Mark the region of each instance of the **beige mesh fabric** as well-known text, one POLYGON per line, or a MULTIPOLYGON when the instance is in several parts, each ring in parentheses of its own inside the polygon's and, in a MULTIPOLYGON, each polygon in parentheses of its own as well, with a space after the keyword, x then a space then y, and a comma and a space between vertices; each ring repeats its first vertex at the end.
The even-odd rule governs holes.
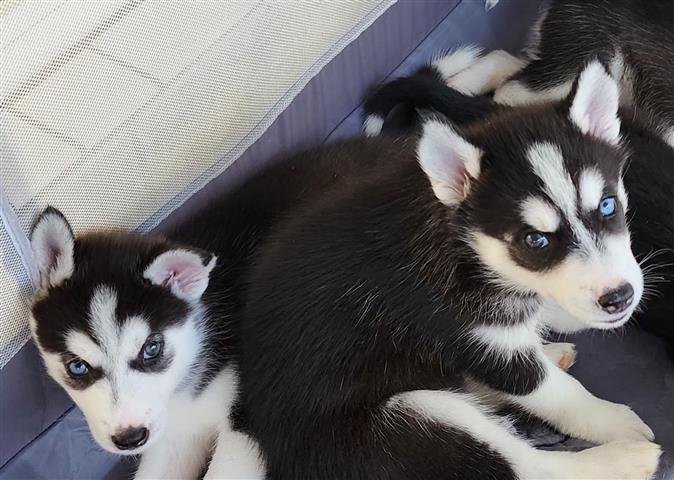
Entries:
POLYGON ((216 175, 220 174, 265 130, 315 74, 396 0, 0 0, 0 189, 17 218, 18 232, 0 228, 0 368, 27 338, 25 301, 30 290, 30 276, 24 270, 31 260, 17 250, 17 238, 26 234, 37 212, 50 203, 63 211, 77 231, 98 228, 150 228, 216 175))

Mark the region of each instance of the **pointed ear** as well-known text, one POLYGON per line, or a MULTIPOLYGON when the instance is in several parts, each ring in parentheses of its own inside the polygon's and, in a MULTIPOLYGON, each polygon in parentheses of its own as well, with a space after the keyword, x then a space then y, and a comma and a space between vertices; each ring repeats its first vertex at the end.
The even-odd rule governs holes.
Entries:
POLYGON ((154 284, 164 287, 169 288, 172 293, 181 299, 190 301, 199 299, 207 288, 209 281, 209 275, 216 263, 215 255, 184 249, 174 249, 160 254, 145 270, 143 276, 154 284))
POLYGON ((436 196, 444 205, 453 206, 458 205, 468 195, 472 182, 479 177, 482 152, 466 140, 448 124, 438 119, 426 119, 423 124, 422 131, 417 150, 418 161, 422 169, 428 177, 430 181, 436 196))
POLYGON ((31 245, 40 275, 41 288, 47 288, 59 285, 72 276, 74 269, 74 236, 71 227, 61 212, 55 208, 49 206, 41 213, 33 227, 31 234, 31 245))
POLYGON ((609 74, 602 64, 596 60, 587 65, 578 78, 575 90, 572 94, 569 113, 571 121, 584 133, 594 136, 616 146, 620 140, 620 121, 618 116, 619 104, 619 88, 617 83, 609 74))

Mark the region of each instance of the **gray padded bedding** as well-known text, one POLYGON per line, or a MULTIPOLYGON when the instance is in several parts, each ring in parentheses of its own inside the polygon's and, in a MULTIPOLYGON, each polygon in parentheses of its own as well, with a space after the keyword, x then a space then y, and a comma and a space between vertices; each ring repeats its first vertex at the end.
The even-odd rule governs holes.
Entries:
MULTIPOLYGON (((234 166, 196 195, 165 222, 164 227, 176 222, 224 190, 231 188, 265 164, 282 155, 321 142, 357 135, 361 125, 361 111, 355 107, 367 88, 393 71, 394 76, 407 74, 439 52, 468 43, 482 44, 486 49, 504 48, 516 53, 523 43, 527 29, 537 16, 539 0, 503 0, 490 12, 484 12, 484 0, 464 0, 456 7, 457 0, 401 0, 370 27, 360 38, 341 53, 312 81, 262 138, 248 150, 234 166)), ((42 373, 33 345, 29 344, 0 373, 0 479, 45 478, 123 478, 129 475, 133 462, 123 462, 101 451, 90 437, 81 414, 58 387, 42 373)), ((578 345, 578 361, 571 371, 592 392, 602 397, 631 405, 656 432, 657 441, 666 449, 659 479, 674 480, 674 367, 659 339, 634 327, 629 327, 620 332, 580 334, 569 339, 578 345)), ((536 444, 545 448, 576 449, 586 445, 577 440, 564 438, 543 426, 531 422, 521 425, 521 429, 536 444)))

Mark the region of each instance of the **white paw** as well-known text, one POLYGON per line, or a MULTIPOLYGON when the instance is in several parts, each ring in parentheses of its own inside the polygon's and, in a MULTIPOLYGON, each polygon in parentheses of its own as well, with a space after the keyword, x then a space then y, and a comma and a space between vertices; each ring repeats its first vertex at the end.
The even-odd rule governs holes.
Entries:
POLYGON ((432 61, 432 65, 440 72, 446 83, 455 75, 463 71, 471 66, 481 57, 482 49, 476 46, 469 45, 452 51, 446 55, 439 57, 432 61))
POLYGON ((652 478, 657 469, 660 456, 662 452, 660 446, 650 442, 641 441, 637 442, 615 442, 588 449, 573 455, 573 478, 584 479, 601 479, 648 480, 652 478))
POLYGON ((577 355, 574 343, 548 343, 543 346, 544 353, 551 361, 564 371, 567 371, 571 366, 575 364, 577 355))
POLYGON ((625 405, 609 402, 604 400, 596 399, 596 403, 581 413, 587 420, 584 424, 585 432, 580 432, 577 436, 596 443, 605 443, 622 440, 633 440, 637 441, 646 440, 651 441, 655 438, 653 432, 632 409, 625 405))
POLYGON ((470 96, 484 94, 495 90, 501 86, 524 66, 524 62, 520 59, 502 50, 495 50, 480 58, 471 66, 459 72, 450 78, 445 80, 448 86, 460 92, 470 96))

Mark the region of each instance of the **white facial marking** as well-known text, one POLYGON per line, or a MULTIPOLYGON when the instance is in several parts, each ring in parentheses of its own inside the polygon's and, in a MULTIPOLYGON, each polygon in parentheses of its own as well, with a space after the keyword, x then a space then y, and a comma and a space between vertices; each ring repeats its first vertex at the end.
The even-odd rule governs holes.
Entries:
POLYGON ((579 185, 581 204, 582 209, 586 212, 596 210, 603 196, 604 188, 604 180, 601 174, 595 169, 586 169, 581 174, 579 182, 579 185))
POLYGON ((93 367, 100 368, 105 362, 105 354, 97 344, 85 333, 78 331, 72 331, 67 334, 65 342, 67 350, 81 359, 86 359, 86 362, 93 367))
POLYGON ((618 190, 617 195, 619 200, 623 206, 624 210, 627 211, 628 205, 628 195, 624 186, 622 179, 618 182, 618 190))
POLYGON ((117 306, 117 296, 115 291, 108 286, 102 285, 95 289, 90 303, 89 314, 89 318, 94 337, 96 338, 104 350, 116 350, 119 342, 119 328, 115 313, 117 306))
POLYGON ((542 180, 545 192, 560 209, 569 223, 579 245, 588 253, 596 251, 595 239, 591 233, 577 216, 577 193, 576 188, 565 165, 563 156, 559 147, 548 142, 536 142, 531 145, 527 152, 527 157, 534 173, 542 180))
POLYGON ((126 320, 120 333, 118 351, 121 357, 128 359, 132 359, 139 355, 140 350, 151 333, 149 325, 142 317, 134 316, 126 320))
POLYGON ((561 220, 558 212, 551 204, 539 197, 531 196, 523 201, 520 207, 520 211, 522 218, 526 224, 539 231, 544 232, 555 232, 559 227, 561 220))
POLYGON ((561 151, 559 147, 548 142, 535 142, 527 149, 527 157, 534 173, 543 182, 545 191, 550 197, 555 204, 559 206, 563 213, 568 217, 575 214, 576 206, 576 190, 570 175, 564 163, 564 159, 561 151))
POLYGON ((506 288, 519 290, 525 292, 535 292, 558 303, 570 314, 592 328, 607 329, 616 328, 627 322, 638 304, 643 293, 643 278, 640 268, 631 251, 628 234, 616 235, 608 235, 603 238, 601 250, 596 248, 588 255, 575 251, 568 254, 566 258, 553 268, 541 272, 529 270, 519 265, 510 257, 508 245, 503 241, 480 232, 475 232, 471 244, 482 262, 499 276, 492 281, 506 288), (600 309, 597 300, 606 290, 618 287, 623 283, 630 283, 634 290, 634 300, 629 309, 619 314, 607 314, 600 309))

